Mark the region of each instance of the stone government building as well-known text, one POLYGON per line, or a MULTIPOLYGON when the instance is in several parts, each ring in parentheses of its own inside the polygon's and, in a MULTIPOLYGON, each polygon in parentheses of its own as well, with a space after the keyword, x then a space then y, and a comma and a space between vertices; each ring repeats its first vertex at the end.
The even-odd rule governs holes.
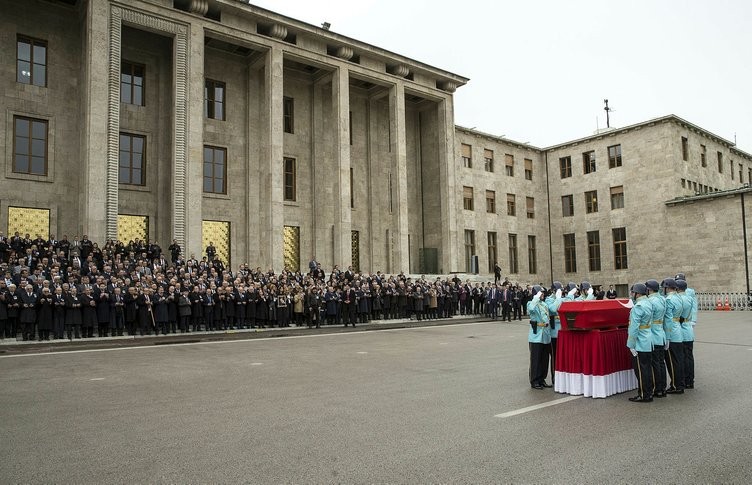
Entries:
POLYGON ((697 290, 747 291, 741 205, 749 224, 752 157, 722 138, 672 114, 543 149, 454 125, 453 92, 468 82, 467 78, 237 0, 0 0, 0 80, 6 118, 0 140, 6 167, 0 181, 0 227, 10 233, 88 235, 92 240, 148 238, 166 247, 174 237, 188 254, 200 255, 210 240, 231 264, 297 268, 313 255, 326 267, 352 265, 363 270, 439 274, 471 272, 476 255, 480 274, 489 274, 497 258, 508 278, 522 282, 579 281, 617 285, 623 295, 632 281, 684 271, 697 290))

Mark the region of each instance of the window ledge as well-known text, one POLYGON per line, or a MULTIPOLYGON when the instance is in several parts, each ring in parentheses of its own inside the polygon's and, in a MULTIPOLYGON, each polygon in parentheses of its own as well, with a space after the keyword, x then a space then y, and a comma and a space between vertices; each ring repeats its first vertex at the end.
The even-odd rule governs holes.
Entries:
POLYGON ((143 185, 127 184, 119 183, 118 185, 118 189, 121 190, 127 191, 146 192, 151 192, 151 189, 147 186, 143 185))
POLYGON ((49 183, 54 183, 53 177, 49 175, 41 175, 27 174, 14 172, 10 172, 5 175, 7 179, 15 179, 31 181, 49 183))
POLYGON ((213 193, 203 192, 202 195, 203 198, 215 199, 226 200, 231 200, 231 199, 230 195, 226 194, 213 193))

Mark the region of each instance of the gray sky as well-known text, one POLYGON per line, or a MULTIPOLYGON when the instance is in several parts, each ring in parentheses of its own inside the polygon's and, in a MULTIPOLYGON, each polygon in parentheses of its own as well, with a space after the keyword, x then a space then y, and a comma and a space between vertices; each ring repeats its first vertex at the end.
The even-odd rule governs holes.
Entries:
POLYGON ((621 1, 559 0, 516 1, 468 0, 458 2, 415 0, 250 0, 255 5, 316 25, 329 21, 333 31, 469 78, 470 82, 455 93, 455 123, 538 146, 548 146, 592 134, 597 125, 605 128, 604 98, 610 99, 612 126, 624 126, 673 113, 733 142, 736 135, 739 148, 752 153, 752 1, 742 0, 635 0, 621 1))

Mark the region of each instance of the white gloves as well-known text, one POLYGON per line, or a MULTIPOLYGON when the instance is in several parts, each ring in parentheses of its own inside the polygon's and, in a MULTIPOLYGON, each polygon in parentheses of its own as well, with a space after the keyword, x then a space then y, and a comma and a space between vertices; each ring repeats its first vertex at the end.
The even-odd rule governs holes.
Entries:
POLYGON ((571 290, 570 290, 567 295, 569 298, 573 298, 578 289, 575 288, 571 290))
POLYGON ((592 297, 592 296, 594 292, 592 287, 588 289, 587 292, 588 297, 592 297))
POLYGON ((560 299, 562 294, 562 290, 561 289, 557 289, 555 293, 555 297, 556 299, 560 299))
POLYGON ((537 303, 540 299, 542 295, 542 291, 541 293, 540 291, 534 295, 532 299, 533 304, 534 303, 537 303))
POLYGON ((630 349, 631 354, 635 357, 637 357, 638 353, 635 349, 630 349))
POLYGON ((671 342, 667 340, 664 347, 664 350, 669 350, 670 343, 671 342))
POLYGON ((691 326, 695 326, 696 324, 697 323, 693 321, 691 322, 690 323, 691 326))

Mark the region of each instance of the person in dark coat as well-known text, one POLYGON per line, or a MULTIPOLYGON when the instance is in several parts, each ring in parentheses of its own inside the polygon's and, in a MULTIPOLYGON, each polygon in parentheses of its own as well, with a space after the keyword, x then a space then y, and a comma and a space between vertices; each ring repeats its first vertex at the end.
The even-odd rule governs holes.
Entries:
POLYGON ((368 323, 370 292, 368 288, 366 283, 363 283, 360 288, 361 289, 356 289, 356 297, 357 305, 358 319, 360 323, 368 323))
POLYGON ((346 283, 342 297, 343 302, 342 305, 342 311, 344 326, 346 327, 351 323, 355 328, 356 318, 356 291, 347 284, 346 283))
POLYGON ((154 326, 153 303, 152 297, 150 293, 152 291, 148 288, 143 288, 137 298, 139 334, 142 336, 145 334, 150 336, 154 326))
POLYGON ((22 302, 20 292, 15 284, 10 284, 8 287, 8 294, 6 298, 7 312, 6 337, 15 338, 17 337, 18 329, 18 319, 22 302))
POLYGON ((110 327, 112 331, 112 335, 123 336, 123 330, 125 322, 125 300, 120 287, 115 287, 113 293, 110 297, 110 327))
POLYGON ((236 327, 239 329, 243 329, 247 328, 246 315, 246 308, 248 303, 247 294, 244 285, 241 283, 235 290, 234 295, 235 311, 236 327))
POLYGON ((326 323, 329 325, 336 323, 338 300, 339 299, 337 294, 332 286, 329 286, 324 296, 326 308, 325 315, 326 313, 326 323))
POLYGON ((136 331, 138 326, 138 292, 135 287, 131 286, 123 297, 123 301, 125 302, 125 325, 128 330, 128 335, 136 335, 136 331))
POLYGON ((206 328, 207 331, 211 331, 215 330, 214 313, 215 308, 217 303, 216 296, 211 288, 207 288, 205 293, 202 298, 202 310, 206 328))
POLYGON ((314 287, 308 291, 309 292, 306 298, 306 308, 307 308, 309 317, 308 326, 310 328, 315 324, 316 328, 320 328, 320 308, 322 301, 321 297, 318 292, 318 288, 314 287))
POLYGON ((82 319, 81 311, 82 305, 81 300, 77 292, 77 288, 72 285, 66 298, 66 310, 65 325, 69 340, 73 340, 74 333, 75 331, 75 339, 81 339, 81 333, 80 335, 82 319))
POLYGON ((189 329, 192 309, 191 306, 190 294, 187 289, 183 289, 183 291, 178 300, 177 307, 180 320, 180 329, 181 333, 185 333, 190 331, 189 329))
POLYGON ((29 284, 25 286, 25 291, 21 293, 21 307, 19 320, 22 326, 23 340, 26 341, 35 339, 35 326, 37 315, 36 309, 39 297, 33 290, 33 286, 29 284))
POLYGON ((169 315, 168 310, 167 297, 162 286, 159 286, 156 293, 152 298, 153 305, 152 309, 155 322, 155 333, 157 336, 161 332, 166 335, 168 332, 168 327, 169 315))
MULTIPOLYGON (((5 335, 7 323, 7 300, 9 292, 8 292, 5 280, 0 277, 0 340, 5 338, 5 335)), ((2 238, 0 236, 0 242, 2 242, 2 238)))
POLYGON ((55 287, 55 292, 53 296, 53 308, 54 306, 53 327, 54 335, 56 339, 62 339, 64 335, 66 308, 66 298, 63 292, 62 286, 55 287))
POLYGON ((290 313, 291 309, 292 299, 287 289, 283 288, 278 296, 276 301, 277 317, 277 321, 280 327, 289 327, 290 313))
POLYGON ((110 298, 111 296, 105 284, 103 283, 97 287, 93 293, 97 302, 97 315, 98 331, 97 335, 100 337, 107 337, 109 332, 111 315, 110 298))
POLYGON ((180 294, 179 293, 174 286, 170 286, 166 294, 168 315, 168 333, 177 333, 177 329, 178 313, 177 305, 180 294))
POLYGON ((236 329, 235 322, 235 294, 232 288, 228 286, 223 288, 224 295, 223 302, 224 329, 236 329))
POLYGON ((89 338, 93 337, 93 332, 94 328, 97 324, 97 312, 96 305, 97 303, 90 288, 86 287, 80 297, 82 305, 82 309, 81 313, 82 319, 82 336, 85 338, 89 338))
POLYGON ((203 296, 198 286, 194 286, 193 291, 189 295, 191 303, 191 319, 193 323, 193 332, 199 331, 204 320, 203 315, 203 296))
POLYGON ((53 296, 48 287, 44 287, 40 296, 39 297, 39 306, 37 314, 37 326, 39 334, 39 340, 49 340, 51 331, 53 327, 53 323, 54 303, 53 296))

